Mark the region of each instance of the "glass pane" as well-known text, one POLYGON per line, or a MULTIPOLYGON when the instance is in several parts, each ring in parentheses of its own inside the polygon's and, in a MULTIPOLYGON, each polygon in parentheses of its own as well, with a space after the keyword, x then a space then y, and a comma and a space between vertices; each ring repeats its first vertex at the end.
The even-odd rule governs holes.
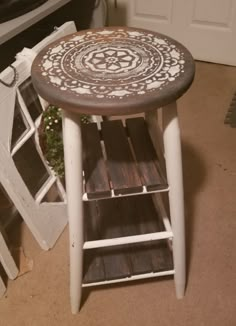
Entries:
POLYGON ((31 79, 31 77, 30 77, 22 83, 19 87, 19 90, 25 103, 26 107, 27 107, 32 119, 35 120, 42 112, 42 107, 39 100, 38 96, 33 86, 31 79))
POLYGON ((33 138, 32 136, 30 139, 26 141, 13 157, 16 167, 21 176, 29 190, 33 197, 44 183, 48 179, 49 175, 36 149, 33 138))
POLYGON ((49 190, 45 196, 42 200, 41 202, 46 202, 50 203, 57 202, 61 202, 65 201, 63 200, 60 192, 56 183, 54 183, 49 190))
POLYGON ((27 129, 29 129, 29 125, 21 109, 17 95, 16 97, 15 105, 14 114, 13 128, 12 133, 11 148, 13 148, 17 142, 24 134, 27 129))

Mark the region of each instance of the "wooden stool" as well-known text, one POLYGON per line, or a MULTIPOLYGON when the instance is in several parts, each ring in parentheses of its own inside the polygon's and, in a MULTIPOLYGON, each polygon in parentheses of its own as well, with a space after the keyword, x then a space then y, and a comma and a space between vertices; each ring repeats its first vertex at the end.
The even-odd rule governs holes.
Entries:
POLYGON ((70 244, 70 287, 72 312, 76 313, 80 306, 82 286, 111 283, 165 275, 174 275, 177 297, 183 297, 185 289, 185 253, 184 210, 181 145, 176 105, 175 101, 190 87, 194 76, 194 62, 190 53, 180 44, 166 36, 145 30, 122 27, 112 27, 103 29, 87 30, 65 37, 46 47, 36 58, 32 67, 32 77, 34 85, 39 94, 50 103, 63 108, 63 129, 70 244), (81 124, 80 114, 108 116, 135 114, 145 112, 145 118, 128 118, 124 124, 121 120, 103 121, 100 129, 93 123, 87 125, 81 124), (163 124, 163 139, 166 175, 161 166, 161 147, 158 141, 157 108, 162 108, 163 124), (160 192, 168 191, 170 211, 170 223, 160 199, 160 192), (169 243, 173 249, 173 267, 172 256, 169 251, 169 243))

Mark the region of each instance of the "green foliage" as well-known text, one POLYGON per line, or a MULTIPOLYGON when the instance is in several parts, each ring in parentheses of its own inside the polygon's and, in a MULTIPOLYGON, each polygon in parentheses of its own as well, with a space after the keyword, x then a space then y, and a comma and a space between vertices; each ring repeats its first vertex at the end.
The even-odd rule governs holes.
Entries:
MULTIPOLYGON (((49 105, 49 106, 44 112, 42 118, 41 139, 40 143, 44 154, 47 161, 49 165, 59 177, 64 178, 64 153, 63 149, 62 128, 62 114, 61 109, 53 105, 49 105)), ((90 116, 82 115, 81 120, 82 123, 90 123, 90 116)))

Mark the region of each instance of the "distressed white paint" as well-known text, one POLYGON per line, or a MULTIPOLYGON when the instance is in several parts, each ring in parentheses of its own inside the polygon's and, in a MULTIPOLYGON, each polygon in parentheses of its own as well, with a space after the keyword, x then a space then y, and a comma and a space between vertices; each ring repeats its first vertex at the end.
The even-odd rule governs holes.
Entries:
MULTIPOLYGON (((166 231, 162 232, 117 238, 83 242, 83 236, 81 233, 83 226, 83 211, 81 207, 80 196, 82 193, 82 172, 78 168, 81 164, 81 143, 79 142, 80 134, 80 123, 77 116, 70 113, 66 113, 64 123, 64 131, 67 168, 66 170, 68 192, 70 224, 70 254, 71 270, 70 274, 71 290, 71 302, 72 312, 76 313, 79 308, 81 296, 81 287, 93 286, 104 284, 108 284, 174 274, 176 287, 176 293, 178 298, 183 297, 185 286, 185 264, 184 231, 183 194, 180 138, 176 107, 175 102, 173 105, 169 105, 163 113, 164 119, 164 142, 167 170, 167 176, 171 186, 169 198, 170 198, 171 220, 174 230, 173 232, 164 207, 161 203, 160 195, 155 191, 153 195, 153 200, 158 212, 163 216, 163 221, 166 231), (81 276, 83 263, 82 260, 82 251, 102 247, 121 245, 125 244, 164 239, 172 240, 174 236, 173 245, 175 270, 158 273, 151 273, 132 276, 127 278, 101 282, 96 282, 88 284, 82 284, 81 276), (77 167, 76 171, 73 166, 77 167)), ((146 115, 149 130, 153 137, 156 133, 157 128, 153 128, 157 123, 156 112, 152 111, 146 115)), ((87 200, 85 193, 82 200, 87 200)))
POLYGON ((12 279, 12 280, 16 278, 18 274, 18 269, 12 256, 10 251, 0 230, 0 262, 9 278, 12 279))
POLYGON ((70 288, 71 310, 74 315, 79 310, 82 292, 83 264, 83 234, 84 230, 83 225, 83 203, 82 199, 83 191, 82 160, 82 141, 80 123, 80 115, 63 111, 63 133, 64 147, 65 169, 66 179, 67 201, 67 206, 69 222, 69 230, 70 274, 70 288))
MULTIPOLYGON (((24 55, 17 57, 19 58, 14 64, 19 76, 18 81, 16 86, 12 88, 8 88, 0 83, 0 126, 1 124, 0 133, 0 181, 3 186, 22 217, 41 247, 46 250, 52 248, 67 223, 67 219, 66 206, 65 202, 59 203, 40 203, 46 191, 53 182, 60 183, 55 177, 51 170, 47 165, 45 161, 37 140, 38 139, 37 130, 38 120, 33 122, 21 97, 18 91, 18 86, 30 76, 31 65, 33 57, 32 53, 38 53, 45 45, 62 36, 75 32, 76 30, 74 23, 70 22, 65 24, 55 32, 34 47, 31 52, 24 51, 24 55), (35 134, 36 144, 36 149, 42 159, 49 174, 49 178, 36 195, 36 198, 32 197, 21 176, 16 168, 12 157, 24 144, 33 134, 35 134), (14 113, 15 98, 17 93, 19 98, 20 105, 29 124, 29 128, 11 152, 10 147, 14 113)), ((12 79, 12 70, 8 68, 1 73, 1 79, 8 81, 12 79)), ((62 198, 66 198, 61 185, 59 188, 62 198)))
MULTIPOLYGON (((120 197, 118 198, 125 197, 134 196, 147 194, 151 194, 156 193, 156 189, 155 191, 148 191, 146 187, 147 186, 143 186, 141 192, 126 194, 121 194, 117 195, 114 193, 114 189, 111 189, 111 196, 108 197, 110 198, 115 198, 120 197)), ((83 201, 90 201, 92 200, 88 198, 87 193, 84 193, 83 196, 83 201)), ((169 191, 169 188, 167 186, 165 189, 159 190, 157 191, 160 192, 165 192, 169 191)), ((103 199, 108 198, 106 197, 102 198, 102 197, 99 198, 103 199)))
POLYGON ((4 283, 0 275, 0 298, 3 296, 6 291, 6 288, 4 283))
POLYGON ((185 258, 186 254, 185 249, 185 232, 184 209, 183 177, 182 172, 182 163, 181 142, 176 103, 172 103, 163 109, 163 135, 166 164, 167 178, 170 189, 169 192, 169 199, 171 222, 174 237, 173 238, 173 256, 175 272, 175 278, 176 294, 177 298, 182 298, 185 292, 186 276, 185 258))
POLYGON ((154 273, 144 273, 146 274, 133 275, 129 277, 120 279, 111 280, 107 281, 99 282, 88 283, 88 284, 85 283, 81 286, 85 287, 88 287, 101 285, 105 285, 118 283, 132 281, 143 279, 155 278, 156 277, 167 276, 174 275, 175 271, 173 270, 168 270, 170 271, 166 271, 154 273))
POLYGON ((51 61, 47 60, 46 60, 43 65, 44 69, 47 70, 51 68, 52 68, 53 64, 51 61))
MULTIPOLYGON (((18 269, 13 258, 5 240, 1 231, 1 227, 0 230, 0 263, 5 271, 8 277, 13 280, 14 279, 17 277, 18 273, 18 269)), ((2 297, 6 290, 6 287, 0 275, 0 298, 2 297)))
POLYGON ((141 243, 143 242, 159 240, 168 239, 173 237, 173 234, 171 230, 169 231, 158 232, 131 236, 119 237, 112 239, 97 240, 91 241, 86 241, 83 246, 83 249, 102 248, 102 247, 117 246, 125 244, 137 243, 141 243))

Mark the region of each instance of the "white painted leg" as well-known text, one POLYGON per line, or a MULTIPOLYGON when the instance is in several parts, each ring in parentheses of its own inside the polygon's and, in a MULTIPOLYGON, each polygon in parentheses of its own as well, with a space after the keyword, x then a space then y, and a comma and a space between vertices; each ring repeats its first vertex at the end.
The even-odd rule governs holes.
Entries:
POLYGON ((65 168, 66 182, 67 206, 69 221, 70 255, 70 288, 71 310, 74 315, 79 311, 82 292, 83 255, 83 213, 82 190, 83 192, 82 183, 82 147, 80 123, 80 118, 78 114, 63 111, 63 132, 64 146, 65 168))
POLYGON ((170 211, 172 228, 174 236, 173 239, 173 254, 175 273, 175 285, 177 298, 181 298, 184 296, 186 280, 185 245, 185 232, 184 209, 183 177, 182 172, 182 163, 181 142, 176 103, 173 103, 163 108, 163 135, 166 164, 167 178, 170 188, 169 193, 170 211))
POLYGON ((3 296, 6 290, 5 284, 3 282, 1 276, 0 277, 0 298, 3 296))

